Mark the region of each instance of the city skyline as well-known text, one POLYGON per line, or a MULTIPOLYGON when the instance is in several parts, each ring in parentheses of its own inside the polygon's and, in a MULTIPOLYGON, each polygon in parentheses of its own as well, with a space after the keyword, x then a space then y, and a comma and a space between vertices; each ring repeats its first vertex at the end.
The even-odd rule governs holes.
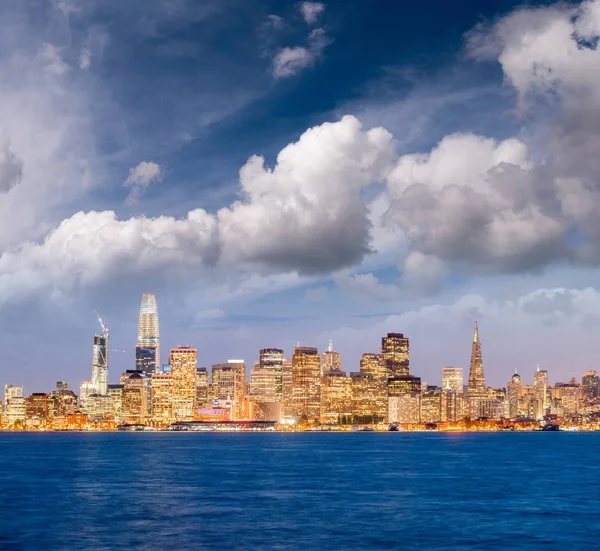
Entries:
POLYGON ((110 325, 111 350, 110 363, 120 373, 127 369, 136 332, 140 293, 151 290, 160 300, 160 339, 163 347, 191 344, 208 365, 222 361, 222 349, 235 358, 255 358, 257 348, 278 347, 290 351, 297 341, 325 352, 330 339, 351 367, 388 332, 399 331, 413 339, 412 366, 424 380, 438 378, 442 364, 469 367, 462 341, 476 318, 485 328, 485 376, 487 384, 505 385, 506 372, 538 365, 562 381, 597 367, 600 350, 600 239, 594 214, 600 207, 597 163, 598 83, 592 74, 600 51, 595 45, 598 2, 541 2, 533 6, 505 0, 440 6, 434 19, 425 5, 362 0, 303 3, 260 0, 222 2, 178 0, 176 9, 164 9, 165 0, 118 2, 51 1, 42 11, 34 0, 25 0, 0 6, 0 219, 0 383, 17 378, 32 390, 51 388, 55 377, 75 382, 90 360, 85 347, 96 309, 110 325))

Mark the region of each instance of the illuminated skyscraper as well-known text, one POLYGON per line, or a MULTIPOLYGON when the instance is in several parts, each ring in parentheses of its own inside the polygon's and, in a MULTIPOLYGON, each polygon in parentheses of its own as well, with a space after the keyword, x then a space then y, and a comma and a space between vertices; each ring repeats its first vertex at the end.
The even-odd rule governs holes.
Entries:
POLYGON ((369 353, 363 353, 360 362, 360 372, 371 374, 375 379, 387 381, 388 373, 385 362, 381 354, 369 353))
POLYGON ((94 335, 93 348, 92 377, 92 383, 95 389, 95 393, 101 395, 106 395, 108 386, 108 366, 109 334, 107 329, 102 335, 94 335))
POLYGON ((386 381, 376 377, 372 373, 362 371, 358 372, 351 372, 350 375, 352 394, 352 410, 354 418, 354 422, 361 423, 379 423, 386 420, 388 412, 386 381))
POLYGON ((401 333, 388 333, 387 337, 382 337, 382 355, 385 362, 388 373, 388 377, 392 377, 405 376, 409 375, 409 339, 401 333))
POLYGON ((122 393, 121 420, 126 423, 139 424, 146 422, 148 415, 148 406, 147 402, 148 396, 148 382, 145 376, 142 372, 135 370, 128 370, 120 377, 120 382, 123 387, 122 393))
POLYGON ((548 406, 547 394, 548 384, 548 374, 546 370, 540 370, 539 365, 538 365, 535 373, 534 374, 534 386, 536 390, 536 394, 541 410, 541 416, 539 414, 538 417, 543 417, 546 413, 546 409, 548 406))
POLYGON ((478 326, 478 322, 475 321, 470 367, 468 386, 468 394, 474 398, 485 397, 486 391, 484 372, 478 326))
POLYGON ((442 389, 453 389, 456 395, 463 393, 464 377, 462 368, 446 367, 442 369, 442 389))
POLYGON ((283 392, 282 385, 282 367, 284 359, 284 350, 273 348, 266 348, 261 350, 260 349, 259 364, 260 369, 265 369, 273 372, 275 379, 275 401, 282 401, 282 396, 283 392))
POLYGON ((276 402, 277 393, 276 390, 276 384, 277 384, 275 372, 273 370, 261 368, 259 363, 259 366, 250 371, 250 395, 252 400, 256 402, 276 402))
POLYGON ((212 365, 212 376, 213 390, 216 400, 231 402, 231 414, 233 419, 241 419, 244 415, 244 399, 246 392, 246 387, 245 364, 243 360, 228 360, 227 363, 212 365))
POLYGON ((180 346, 170 350, 170 361, 172 381, 173 411, 173 416, 177 421, 189 420, 193 419, 196 402, 197 350, 188 346, 180 346))
POLYGON ((158 373, 161 365, 160 360, 159 325, 158 310, 156 298, 154 294, 147 293, 142 295, 138 329, 138 346, 141 348, 147 348, 156 349, 156 353, 154 359, 155 363, 153 373, 158 373))
POLYGON ((512 377, 511 381, 507 384, 507 390, 508 412, 509 418, 517 418, 520 414, 520 399, 523 393, 523 389, 521 379, 518 373, 515 370, 515 374, 512 377))
POLYGON ((333 346, 332 341, 329 341, 329 346, 327 351, 323 352, 321 362, 322 375, 326 374, 330 371, 341 371, 341 355, 337 352, 333 351, 333 346))
POLYGON ((196 408, 204 407, 205 402, 209 402, 209 398, 210 380, 208 371, 206 367, 198 367, 196 373, 196 408))
POLYGON ((283 416, 288 419, 293 417, 293 407, 292 402, 293 398, 292 371, 293 368, 291 360, 284 360, 282 367, 282 388, 283 416))
POLYGON ((136 370, 144 372, 147 377, 150 378, 152 374, 156 373, 157 369, 157 364, 156 360, 157 348, 153 348, 143 347, 138 344, 135 349, 136 361, 136 370))
POLYGON ((320 383, 321 363, 317 348, 297 346, 295 350, 292 361, 292 413, 296 420, 314 421, 320 419, 320 383))
POLYGON ((351 379, 347 377, 345 372, 333 369, 326 372, 321 378, 320 418, 321 423, 336 423, 343 418, 350 420, 352 416, 353 407, 351 379))
POLYGON ((156 373, 151 376, 152 394, 152 419, 155 423, 165 425, 173 422, 173 378, 171 373, 156 373))

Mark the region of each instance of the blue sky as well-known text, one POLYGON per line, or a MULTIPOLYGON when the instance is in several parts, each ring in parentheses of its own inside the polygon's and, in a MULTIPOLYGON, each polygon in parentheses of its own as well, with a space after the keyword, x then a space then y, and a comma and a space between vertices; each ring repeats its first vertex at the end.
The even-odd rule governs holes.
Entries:
POLYGON ((409 5, 393 2, 295 2, 152 0, 126 2, 57 0, 53 2, 26 1, 0 8, 0 220, 0 384, 24 384, 28 392, 49 390, 61 378, 76 386, 89 377, 96 308, 109 321, 114 349, 110 369, 111 382, 132 365, 141 292, 157 293, 163 349, 186 343, 198 348, 200 366, 241 357, 251 366, 264 346, 279 346, 290 356, 296 342, 323 348, 331 337, 347 371, 357 371, 361 351, 375 351, 387 331, 402 331, 411 338, 411 370, 433 385, 446 365, 468 368, 472 323, 479 318, 488 383, 503 386, 516 368, 527 381, 538 363, 549 370, 551 380, 569 379, 597 366, 600 295, 597 285, 600 254, 598 135, 600 128, 600 87, 592 75, 599 62, 600 3, 441 2, 409 5))

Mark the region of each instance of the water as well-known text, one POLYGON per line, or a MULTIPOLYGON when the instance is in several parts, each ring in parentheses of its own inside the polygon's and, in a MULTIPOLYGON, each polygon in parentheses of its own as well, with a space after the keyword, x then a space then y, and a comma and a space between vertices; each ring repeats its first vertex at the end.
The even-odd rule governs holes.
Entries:
POLYGON ((244 549, 358 550, 367 549, 531 549, 600 549, 600 433, 498 433, 494 434, 392 433, 245 433, 0 433, 0 549, 30 550, 57 549, 101 550, 106 549, 244 549))

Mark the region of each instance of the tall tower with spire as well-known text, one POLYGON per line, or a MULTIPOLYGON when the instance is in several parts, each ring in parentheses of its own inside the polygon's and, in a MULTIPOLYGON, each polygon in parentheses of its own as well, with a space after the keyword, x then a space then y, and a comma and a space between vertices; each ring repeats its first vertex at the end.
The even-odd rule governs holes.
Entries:
POLYGON ((154 294, 147 293, 142 295, 138 328, 138 341, 136 349, 136 364, 141 363, 147 364, 142 370, 150 374, 161 369, 160 357, 159 326, 158 309, 156 298, 154 294))
POLYGON ((328 350, 323 353, 321 359, 321 374, 323 375, 328 373, 331 371, 341 371, 341 357, 339 353, 334 351, 332 342, 330 339, 328 346, 328 350))
POLYGON ((475 320, 470 366, 468 385, 468 395, 476 397, 485 395, 486 391, 484 372, 478 326, 478 322, 475 320))

